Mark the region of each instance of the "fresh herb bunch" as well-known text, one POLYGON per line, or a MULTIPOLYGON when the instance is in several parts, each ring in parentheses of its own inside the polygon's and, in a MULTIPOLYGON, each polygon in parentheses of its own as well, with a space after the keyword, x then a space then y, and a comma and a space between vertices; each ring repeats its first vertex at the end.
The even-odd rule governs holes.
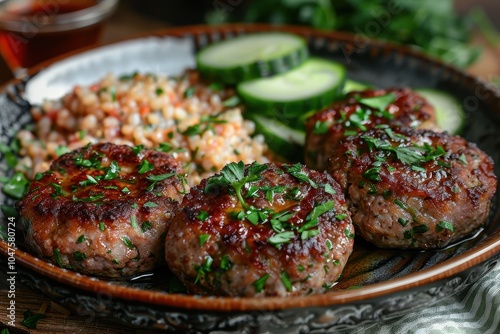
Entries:
POLYGON ((274 24, 294 24, 310 26, 321 29, 348 31, 358 34, 360 43, 368 39, 379 39, 412 46, 432 55, 440 58, 444 61, 460 67, 465 67, 473 63, 480 54, 480 48, 469 44, 471 36, 470 32, 473 22, 471 17, 458 15, 455 9, 453 0, 422 0, 418 1, 408 0, 251 0, 247 0, 234 7, 229 8, 221 7, 207 15, 208 23, 218 23, 235 21, 252 22, 266 22, 274 24))

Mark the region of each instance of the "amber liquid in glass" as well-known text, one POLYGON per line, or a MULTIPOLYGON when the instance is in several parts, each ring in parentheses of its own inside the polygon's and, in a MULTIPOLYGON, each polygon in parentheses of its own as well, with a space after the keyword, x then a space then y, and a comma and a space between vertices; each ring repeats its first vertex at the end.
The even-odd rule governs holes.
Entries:
POLYGON ((69 13, 94 6, 99 1, 95 0, 48 1, 38 0, 26 1, 26 5, 9 12, 22 16, 23 28, 19 31, 0 30, 0 46, 4 57, 12 69, 20 67, 29 68, 43 61, 72 50, 88 45, 96 43, 102 29, 102 21, 85 27, 55 32, 43 32, 40 27, 44 25, 44 19, 53 15, 69 13))

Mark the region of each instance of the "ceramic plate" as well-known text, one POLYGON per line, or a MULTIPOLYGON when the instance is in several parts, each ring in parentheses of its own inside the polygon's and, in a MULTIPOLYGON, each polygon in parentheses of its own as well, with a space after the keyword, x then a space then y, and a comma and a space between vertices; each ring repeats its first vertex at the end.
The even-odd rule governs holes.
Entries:
MULTIPOLYGON (((327 333, 334 329, 351 328, 359 324, 398 316, 463 290, 491 269, 500 259, 500 216, 496 195, 488 224, 476 234, 445 249, 430 251, 390 251, 378 249, 356 238, 355 249, 339 282, 331 292, 314 296, 281 298, 238 298, 188 295, 168 292, 169 272, 164 268, 133 279, 111 281, 87 276, 54 266, 24 251, 19 231, 16 261, 21 282, 50 296, 56 301, 72 308, 83 317, 108 317, 124 323, 145 328, 160 328, 170 330, 188 330, 208 332, 232 331, 271 332, 280 331, 286 333, 298 332, 327 333)), ((497 166, 495 173, 500 176, 500 96, 498 91, 476 78, 405 48, 361 39, 357 36, 339 33, 331 33, 296 27, 275 27, 264 25, 227 25, 186 27, 163 31, 154 35, 83 51, 64 58, 47 62, 32 70, 26 79, 12 82, 3 88, 0 98, 0 141, 7 144, 18 130, 30 122, 29 106, 40 102, 45 97, 55 98, 62 95, 75 84, 89 84, 111 70, 117 74, 138 71, 174 74, 194 65, 194 53, 201 47, 215 41, 254 31, 284 30, 304 36, 307 40, 312 54, 341 62, 347 66, 349 78, 380 87, 402 86, 435 88, 448 92, 462 102, 467 114, 467 123, 462 135, 492 156, 497 166)), ((0 261, 7 262, 8 252, 7 242, 0 242, 0 261)), ((0 155, 0 172, 5 175, 11 175, 4 157, 0 155)), ((11 204, 10 200, 0 193, 0 204, 11 204)))

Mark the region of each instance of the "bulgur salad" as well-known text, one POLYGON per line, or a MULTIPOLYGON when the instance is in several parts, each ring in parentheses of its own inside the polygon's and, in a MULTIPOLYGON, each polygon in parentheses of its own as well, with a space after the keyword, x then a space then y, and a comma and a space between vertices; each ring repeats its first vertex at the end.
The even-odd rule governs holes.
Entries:
POLYGON ((220 84, 203 82, 196 71, 188 70, 178 77, 139 73, 118 77, 111 73, 90 86, 76 86, 68 93, 60 99, 45 100, 42 105, 33 107, 31 111, 34 122, 33 128, 20 131, 17 136, 20 144, 20 158, 15 170, 24 172, 31 180, 37 173, 47 171, 52 160, 63 154, 91 143, 106 142, 157 149, 171 154, 182 163, 190 184, 197 184, 202 179, 220 170, 226 163, 241 160, 248 163, 253 161, 266 162, 266 146, 261 135, 252 136, 254 129, 254 123, 244 119, 236 96, 232 90, 223 88, 220 84))

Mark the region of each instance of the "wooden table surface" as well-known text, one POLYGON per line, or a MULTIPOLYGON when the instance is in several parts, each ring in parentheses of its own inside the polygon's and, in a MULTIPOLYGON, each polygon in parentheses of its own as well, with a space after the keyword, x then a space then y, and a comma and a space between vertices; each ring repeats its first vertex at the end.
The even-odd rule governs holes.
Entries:
MULTIPOLYGON (((90 320, 79 316, 64 307, 53 302, 48 298, 25 287, 17 286, 16 293, 16 329, 28 330, 20 324, 23 317, 23 311, 28 310, 35 312, 43 312, 47 318, 38 321, 37 328, 22 333, 45 334, 68 334, 72 333, 87 334, 113 334, 126 333, 151 334, 159 332, 125 327, 118 324, 110 323, 108 319, 98 319, 90 320)), ((166 23, 160 20, 152 19, 137 13, 130 8, 130 2, 125 1, 107 23, 102 38, 103 43, 122 39, 128 36, 135 35, 169 27, 166 23)), ((494 46, 489 45, 479 36, 474 39, 474 43, 484 46, 484 51, 479 61, 468 70, 472 74, 479 76, 489 81, 500 76, 500 45, 494 46)), ((0 273, 0 322, 7 323, 7 313, 8 299, 6 298, 8 291, 5 273, 0 273)))

